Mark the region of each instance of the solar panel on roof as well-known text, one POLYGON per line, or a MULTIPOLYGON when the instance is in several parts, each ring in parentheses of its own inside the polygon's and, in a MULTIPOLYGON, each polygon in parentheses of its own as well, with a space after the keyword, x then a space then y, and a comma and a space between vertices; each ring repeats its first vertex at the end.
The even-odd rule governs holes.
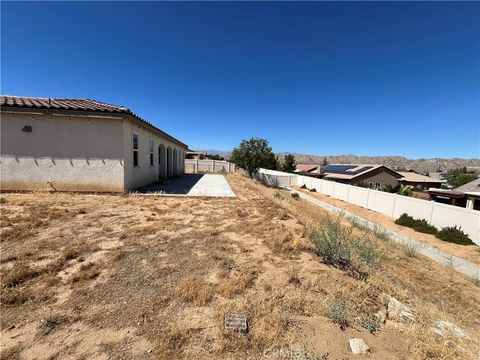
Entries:
POLYGON ((374 167, 372 166, 365 166, 353 171, 350 170, 358 167, 355 165, 328 165, 324 167, 323 168, 323 172, 326 173, 336 174, 349 175, 356 175, 360 173, 364 172, 372 168, 374 167))

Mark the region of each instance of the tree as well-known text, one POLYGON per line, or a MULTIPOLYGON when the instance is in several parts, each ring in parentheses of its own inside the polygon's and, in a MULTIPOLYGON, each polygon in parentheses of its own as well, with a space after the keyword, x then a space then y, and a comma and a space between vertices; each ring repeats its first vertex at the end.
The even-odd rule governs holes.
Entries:
POLYGON ((455 169, 452 169, 448 170, 447 179, 448 184, 455 188, 474 180, 477 178, 477 173, 472 170, 468 170, 465 165, 464 167, 455 169))
POLYGON ((281 171, 291 173, 295 171, 296 169, 296 163, 295 156, 291 154, 289 154, 284 157, 284 160, 280 167, 280 169, 281 171))
POLYGON ((276 169, 278 161, 267 140, 259 138, 252 138, 248 140, 243 140, 238 148, 233 149, 230 159, 230 161, 246 171, 251 178, 257 173, 259 168, 276 169))
POLYGON ((328 164, 326 157, 325 156, 323 162, 322 166, 327 166, 328 164))

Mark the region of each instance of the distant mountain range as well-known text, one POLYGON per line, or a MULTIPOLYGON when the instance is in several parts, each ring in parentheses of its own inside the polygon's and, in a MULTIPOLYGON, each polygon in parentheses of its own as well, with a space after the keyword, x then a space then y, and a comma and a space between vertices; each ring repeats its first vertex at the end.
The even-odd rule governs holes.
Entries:
MULTIPOLYGON (((393 169, 397 168, 410 170, 411 169, 421 173, 441 171, 445 171, 449 169, 462 167, 465 166, 470 169, 480 172, 480 159, 442 158, 420 159, 410 159, 400 156, 367 156, 345 155, 313 155, 293 153, 296 158, 297 163, 308 164, 322 164, 326 157, 328 163, 333 163, 346 164, 350 163, 369 164, 382 164, 393 169)), ((227 159, 230 157, 231 151, 211 150, 203 150, 210 154, 217 154, 227 159)), ((280 160, 288 153, 277 153, 280 160)))

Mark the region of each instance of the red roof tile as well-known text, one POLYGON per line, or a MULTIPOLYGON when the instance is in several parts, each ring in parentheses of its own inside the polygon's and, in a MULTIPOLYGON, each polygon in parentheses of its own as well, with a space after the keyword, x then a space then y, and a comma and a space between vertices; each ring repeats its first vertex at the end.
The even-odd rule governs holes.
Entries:
POLYGON ((131 115, 151 127, 162 135, 182 146, 187 148, 187 145, 181 142, 170 135, 164 132, 134 113, 127 107, 118 105, 114 105, 91 99, 58 98, 42 98, 32 97, 10 96, 2 96, 0 98, 0 105, 3 111, 6 108, 25 108, 48 109, 72 111, 85 111, 102 112, 128 114, 131 115))
POLYGON ((90 111, 101 111, 123 113, 132 113, 127 107, 109 104, 95 100, 89 99, 54 98, 39 98, 29 97, 7 96, 0 96, 0 106, 37 108, 69 110, 90 111))

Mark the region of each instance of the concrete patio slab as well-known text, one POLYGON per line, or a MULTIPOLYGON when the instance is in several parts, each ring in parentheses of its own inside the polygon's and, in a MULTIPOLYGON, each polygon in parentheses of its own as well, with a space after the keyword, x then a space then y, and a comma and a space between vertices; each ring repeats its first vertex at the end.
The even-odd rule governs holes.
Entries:
POLYGON ((237 197, 223 175, 211 174, 185 174, 180 177, 166 180, 161 183, 157 183, 142 187, 136 190, 138 195, 153 195, 176 196, 190 196, 213 197, 237 197))

